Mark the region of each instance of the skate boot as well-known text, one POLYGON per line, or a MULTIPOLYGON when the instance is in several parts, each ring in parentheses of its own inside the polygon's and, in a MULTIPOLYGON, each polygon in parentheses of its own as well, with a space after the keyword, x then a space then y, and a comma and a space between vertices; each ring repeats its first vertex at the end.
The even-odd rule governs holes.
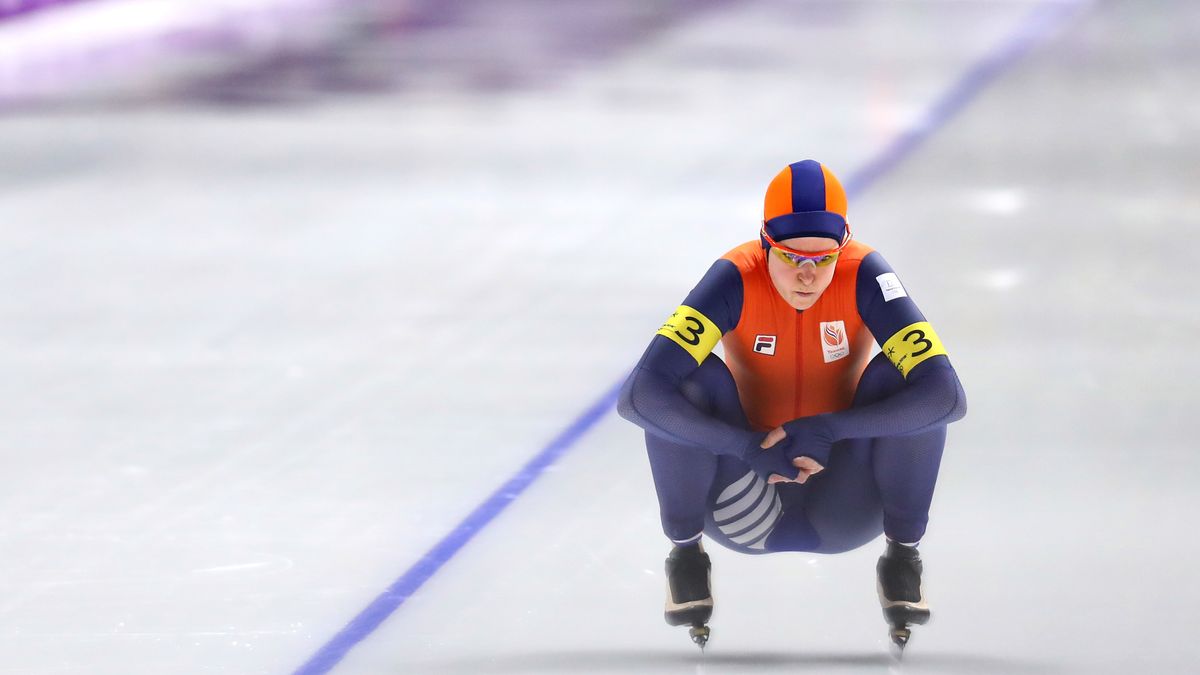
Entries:
POLYGON ((689 635, 695 643, 703 649, 709 637, 709 628, 705 625, 711 617, 713 606, 710 585, 710 573, 711 565, 709 557, 698 543, 693 546, 675 546, 666 560, 666 572, 668 584, 665 612, 665 620, 671 626, 690 625, 689 635))
POLYGON ((884 616, 891 627, 890 636, 899 657, 911 635, 910 624, 923 625, 930 619, 930 611, 922 590, 921 576, 923 568, 917 549, 888 540, 885 554, 879 558, 877 566, 877 588, 884 616))

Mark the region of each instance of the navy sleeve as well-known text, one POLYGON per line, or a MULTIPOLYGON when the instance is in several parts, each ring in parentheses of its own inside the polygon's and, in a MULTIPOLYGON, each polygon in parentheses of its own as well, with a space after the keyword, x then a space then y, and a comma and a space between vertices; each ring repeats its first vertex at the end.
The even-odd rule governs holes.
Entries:
MULTIPOLYGON (((641 359, 622 387, 618 404, 618 414, 649 432, 672 442, 699 448, 717 454, 745 455, 751 448, 757 448, 762 434, 730 425, 707 414, 691 403, 680 390, 680 383, 697 369, 709 352, 685 347, 698 335, 682 326, 677 340, 663 335, 670 332, 666 325, 652 339, 641 359)), ((743 290, 740 272, 732 262, 723 259, 715 262, 703 278, 684 300, 680 309, 690 308, 692 315, 708 320, 705 337, 715 345, 715 339, 736 327, 742 310, 743 290), (710 334, 714 328, 720 335, 710 334)), ((702 322, 698 319, 691 325, 699 327, 702 322)))
POLYGON ((899 392, 880 402, 829 414, 827 420, 834 439, 877 437, 921 432, 961 419, 966 413, 966 397, 958 377, 936 334, 893 270, 878 252, 872 252, 860 264, 857 280, 858 310, 868 328, 889 358, 905 378, 906 386, 899 392))
MULTIPOLYGON (((721 336, 736 327, 741 313, 743 297, 741 274, 731 261, 720 259, 713 264, 701 280, 684 299, 681 305, 693 308, 711 320, 721 336)), ((677 343, 660 334, 655 335, 638 365, 662 375, 673 385, 677 385, 700 365, 695 358, 677 343)))

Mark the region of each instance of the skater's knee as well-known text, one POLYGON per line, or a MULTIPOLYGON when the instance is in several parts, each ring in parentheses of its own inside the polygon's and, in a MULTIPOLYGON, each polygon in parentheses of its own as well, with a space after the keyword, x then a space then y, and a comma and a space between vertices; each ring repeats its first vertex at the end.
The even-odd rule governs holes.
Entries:
POLYGON ((697 370, 687 377, 680 385, 680 391, 687 400, 699 409, 722 418, 732 423, 736 423, 745 418, 738 395, 736 383, 724 362, 715 355, 709 355, 697 370))
POLYGON ((863 373, 856 388, 853 405, 860 406, 879 401, 901 390, 905 385, 904 378, 882 351, 872 359, 863 373))
POLYGON ((710 414, 714 408, 714 401, 711 392, 705 387, 703 383, 692 379, 687 379, 682 382, 679 387, 680 392, 686 400, 698 409, 710 414))

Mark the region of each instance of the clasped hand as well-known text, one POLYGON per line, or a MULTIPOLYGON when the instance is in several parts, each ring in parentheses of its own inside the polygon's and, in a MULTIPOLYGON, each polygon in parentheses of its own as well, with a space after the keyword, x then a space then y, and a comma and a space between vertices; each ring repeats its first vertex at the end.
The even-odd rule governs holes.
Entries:
POLYGON ((761 451, 746 459, 758 475, 766 477, 769 484, 784 482, 805 483, 809 478, 823 470, 834 441, 827 425, 818 415, 793 420, 771 430, 759 444, 761 451))

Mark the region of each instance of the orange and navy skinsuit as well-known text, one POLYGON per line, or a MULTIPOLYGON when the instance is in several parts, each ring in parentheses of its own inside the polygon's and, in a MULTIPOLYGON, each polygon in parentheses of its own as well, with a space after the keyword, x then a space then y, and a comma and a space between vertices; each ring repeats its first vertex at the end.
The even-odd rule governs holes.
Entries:
MULTIPOLYGON (((678 544, 693 541, 704 531, 739 550, 846 550, 877 534, 872 524, 882 511, 882 527, 889 537, 905 542, 918 541, 924 530, 948 423, 965 415, 965 395, 939 338, 884 257, 865 244, 851 241, 841 250, 829 285, 811 307, 799 312, 782 299, 769 275, 766 238, 736 247, 718 260, 658 331, 622 389, 617 411, 644 429, 666 534, 678 544), (793 459, 809 456, 828 468, 804 486, 769 484, 769 476, 797 477, 793 459), (779 425, 788 435, 766 451, 759 446, 768 431, 779 425), (724 346, 724 363, 711 353, 719 342, 724 346), (875 343, 883 351, 872 359, 875 343)), ((764 210, 765 230, 779 243, 790 237, 828 237, 833 245, 847 233, 844 192, 824 166, 808 160, 790 165, 770 184, 764 210)))
POLYGON ((659 330, 626 385, 620 406, 622 414, 652 433, 714 452, 744 457, 756 450, 764 432, 797 418, 824 415, 835 440, 915 432, 962 417, 965 400, 942 343, 888 263, 871 247, 853 240, 840 254, 832 281, 812 307, 799 312, 786 303, 775 288, 767 272, 767 252, 758 241, 749 241, 721 257, 659 330), (681 382, 705 360, 719 341, 725 350, 724 361, 733 375, 750 428, 742 430, 687 410, 680 418, 680 406, 667 403, 681 382), (875 342, 906 380, 910 391, 894 409, 866 416, 848 410, 875 342), (918 386, 932 376, 931 387, 918 386))

